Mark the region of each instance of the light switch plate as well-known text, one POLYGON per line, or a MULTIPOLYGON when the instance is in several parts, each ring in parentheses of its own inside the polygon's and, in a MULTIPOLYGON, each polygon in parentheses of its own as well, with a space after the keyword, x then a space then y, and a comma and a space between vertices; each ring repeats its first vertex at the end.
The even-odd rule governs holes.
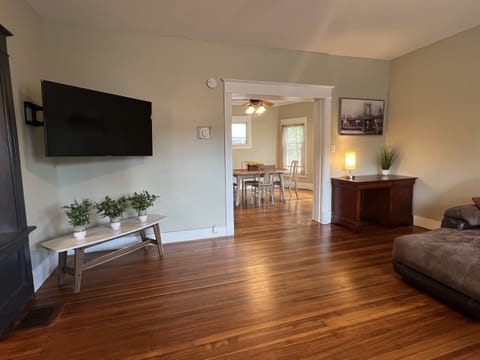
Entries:
POLYGON ((212 136, 212 128, 209 126, 198 126, 197 129, 197 138, 200 139, 210 139, 212 136))

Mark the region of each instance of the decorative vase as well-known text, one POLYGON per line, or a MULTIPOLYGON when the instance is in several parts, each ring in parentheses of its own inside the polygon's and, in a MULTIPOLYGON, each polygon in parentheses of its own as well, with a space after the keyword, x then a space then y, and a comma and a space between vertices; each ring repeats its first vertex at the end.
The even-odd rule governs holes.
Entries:
POLYGON ((73 234, 76 239, 84 239, 86 236, 86 226, 84 225, 77 225, 79 226, 74 226, 74 232, 73 234))
POLYGON ((146 210, 138 210, 138 214, 140 222, 142 222, 142 223, 147 221, 147 214, 146 210))
POLYGON ((110 218, 110 225, 113 230, 118 230, 120 228, 121 224, 120 220, 122 219, 119 217, 112 217, 114 218, 110 218))
POLYGON ((381 170, 381 174, 382 176, 386 176, 390 175, 390 169, 383 169, 381 170))

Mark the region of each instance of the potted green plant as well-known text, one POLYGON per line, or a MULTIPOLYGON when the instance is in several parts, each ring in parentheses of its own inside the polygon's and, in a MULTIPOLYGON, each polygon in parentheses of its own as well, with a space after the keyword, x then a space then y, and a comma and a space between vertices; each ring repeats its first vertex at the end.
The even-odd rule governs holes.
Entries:
POLYGON ((94 205, 87 199, 83 199, 80 203, 76 200, 70 205, 63 206, 64 211, 69 220, 69 222, 74 228, 74 234, 75 238, 80 239, 85 238, 86 234, 86 227, 90 222, 90 211, 94 205))
POLYGON ((113 199, 108 196, 105 196, 104 200, 95 204, 95 208, 96 208, 99 215, 103 217, 109 217, 110 221, 110 225, 114 230, 118 230, 121 224, 120 221, 122 217, 123 212, 127 209, 128 205, 128 200, 124 195, 116 200, 113 199))
POLYGON ((394 148, 390 146, 386 146, 382 147, 379 153, 379 159, 381 170, 381 174, 385 176, 390 174, 390 168, 397 158, 398 156, 398 151, 394 148))
POLYGON ((151 194, 145 190, 139 193, 135 192, 133 195, 128 198, 130 205, 134 210, 136 210, 138 215, 141 222, 145 222, 147 219, 146 210, 152 206, 158 197, 157 195, 151 194))

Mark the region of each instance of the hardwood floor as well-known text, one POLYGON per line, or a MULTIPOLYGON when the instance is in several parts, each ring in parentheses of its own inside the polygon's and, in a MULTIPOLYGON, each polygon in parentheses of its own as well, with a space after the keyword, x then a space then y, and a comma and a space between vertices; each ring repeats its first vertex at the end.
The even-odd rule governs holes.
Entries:
POLYGON ((261 208, 243 208, 236 210, 236 237, 164 245, 165 257, 159 261, 154 246, 146 253, 139 251, 85 273, 80 294, 72 294, 70 278, 64 288, 57 288, 55 273, 36 294, 36 305, 59 303, 64 306, 57 319, 47 327, 10 333, 0 344, 0 359, 375 359, 471 359, 480 358, 480 323, 469 319, 409 286, 393 273, 391 265, 392 240, 398 235, 423 231, 414 227, 386 229, 373 226, 359 235, 334 225, 321 225, 310 221, 311 199, 307 191, 301 191, 301 201, 293 200, 261 208))

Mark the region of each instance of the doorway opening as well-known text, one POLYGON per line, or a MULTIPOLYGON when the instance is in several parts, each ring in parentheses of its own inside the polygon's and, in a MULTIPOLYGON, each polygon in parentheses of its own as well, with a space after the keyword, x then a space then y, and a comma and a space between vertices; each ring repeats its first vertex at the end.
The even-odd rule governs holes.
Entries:
POLYGON ((234 235, 234 205, 233 190, 232 129, 232 104, 235 97, 244 96, 250 98, 266 97, 288 99, 294 101, 313 101, 313 122, 312 126, 313 134, 313 180, 312 219, 323 224, 330 224, 330 200, 331 194, 329 177, 330 173, 330 147, 332 86, 327 86, 287 83, 263 82, 228 79, 224 79, 225 146, 225 181, 226 191, 225 202, 227 235, 234 235))

